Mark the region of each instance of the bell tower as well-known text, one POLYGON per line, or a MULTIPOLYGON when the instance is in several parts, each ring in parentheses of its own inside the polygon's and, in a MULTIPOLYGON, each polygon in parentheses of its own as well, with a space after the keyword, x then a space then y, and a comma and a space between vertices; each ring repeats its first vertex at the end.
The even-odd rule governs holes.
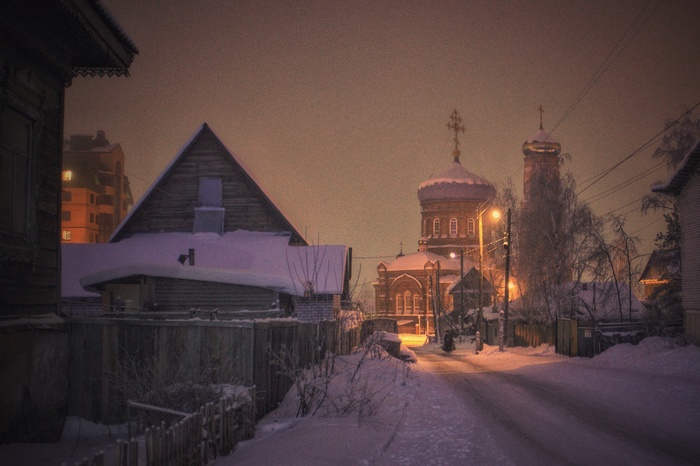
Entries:
POLYGON ((558 182, 560 173, 560 164, 559 155, 561 152, 561 146, 548 132, 543 129, 543 116, 544 110, 541 104, 538 108, 540 115, 540 124, 539 129, 533 136, 523 143, 522 151, 525 156, 524 163, 524 188, 523 193, 524 197, 523 204, 526 209, 536 196, 537 191, 541 189, 541 185, 549 185, 552 183, 558 182))

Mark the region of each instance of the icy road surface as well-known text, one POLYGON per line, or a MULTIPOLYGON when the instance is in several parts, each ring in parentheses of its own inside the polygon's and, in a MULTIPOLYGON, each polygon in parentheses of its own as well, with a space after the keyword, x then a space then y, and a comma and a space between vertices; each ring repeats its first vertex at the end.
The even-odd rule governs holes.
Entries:
MULTIPOLYGON (((485 355, 440 353, 426 347, 414 348, 424 369, 436 375, 468 409, 459 416, 460 406, 446 413, 443 421, 461 434, 463 441, 444 446, 442 454, 420 460, 447 465, 454 461, 496 464, 650 464, 698 464, 700 460, 700 411, 698 374, 689 374, 689 378, 586 364, 587 360, 558 360, 550 355, 519 355, 515 358, 493 352, 485 355)), ((402 445, 400 427, 397 444, 390 446, 383 458, 389 463, 393 453, 409 445, 402 445)), ((446 403, 455 404, 455 399, 451 395, 446 403)))

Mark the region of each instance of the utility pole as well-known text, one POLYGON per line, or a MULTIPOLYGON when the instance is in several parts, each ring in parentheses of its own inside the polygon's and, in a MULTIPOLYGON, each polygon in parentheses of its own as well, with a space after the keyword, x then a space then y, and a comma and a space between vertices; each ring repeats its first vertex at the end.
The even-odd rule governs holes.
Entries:
POLYGON ((507 224, 506 235, 504 243, 505 253, 505 279, 504 302, 504 340, 507 347, 508 345, 508 339, 507 335, 508 331, 509 296, 509 284, 510 268, 511 246, 510 242, 511 240, 511 208, 509 207, 507 211, 507 224))

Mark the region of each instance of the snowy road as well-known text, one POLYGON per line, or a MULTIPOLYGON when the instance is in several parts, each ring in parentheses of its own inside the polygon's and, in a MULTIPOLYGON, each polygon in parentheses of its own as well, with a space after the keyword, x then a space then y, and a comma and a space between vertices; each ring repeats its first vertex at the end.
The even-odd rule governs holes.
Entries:
MULTIPOLYGON (((558 361, 536 356, 520 356, 515 368, 504 365, 501 360, 468 353, 446 355, 424 347, 414 349, 425 368, 447 383, 451 390, 470 410, 478 426, 478 435, 464 440, 471 443, 472 459, 489 462, 487 458, 479 458, 495 445, 489 457, 496 463, 529 464, 698 464, 700 460, 700 442, 697 435, 700 429, 697 379, 686 380, 681 377, 648 374, 581 364, 571 364, 570 360, 558 361), (477 436, 494 445, 478 445, 477 436)), ((447 422, 459 422, 454 419, 443 419, 447 422)), ((474 419, 465 419, 466 424, 474 419)))

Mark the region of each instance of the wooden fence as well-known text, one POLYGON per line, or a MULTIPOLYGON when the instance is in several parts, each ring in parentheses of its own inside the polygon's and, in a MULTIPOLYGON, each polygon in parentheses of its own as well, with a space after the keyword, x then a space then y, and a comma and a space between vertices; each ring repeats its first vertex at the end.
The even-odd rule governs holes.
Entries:
MULTIPOLYGON (((163 421, 160 425, 147 428, 144 435, 145 466, 200 466, 208 464, 214 458, 230 454, 240 440, 250 439, 254 436, 255 416, 255 397, 252 389, 250 400, 242 403, 231 396, 222 397, 216 403, 209 403, 170 426, 163 421)), ((140 466, 139 443, 135 437, 129 440, 117 440, 116 455, 112 464, 119 466, 140 466)), ((105 466, 105 454, 101 451, 93 456, 91 460, 85 458, 74 464, 78 466, 105 466)))
POLYGON ((158 369, 171 368, 186 376, 205 374, 214 383, 226 382, 244 386, 256 386, 256 415, 258 419, 277 407, 291 386, 292 381, 280 373, 272 363, 271 353, 279 353, 284 349, 296 355, 300 365, 305 366, 318 362, 327 350, 341 354, 349 352, 359 339, 359 328, 344 329, 335 321, 304 323, 291 319, 274 319, 255 321, 166 320, 162 321, 133 319, 69 318, 70 386, 68 414, 103 423, 124 422, 126 415, 126 399, 119 389, 116 376, 120 366, 127 362, 152 361, 158 369))

